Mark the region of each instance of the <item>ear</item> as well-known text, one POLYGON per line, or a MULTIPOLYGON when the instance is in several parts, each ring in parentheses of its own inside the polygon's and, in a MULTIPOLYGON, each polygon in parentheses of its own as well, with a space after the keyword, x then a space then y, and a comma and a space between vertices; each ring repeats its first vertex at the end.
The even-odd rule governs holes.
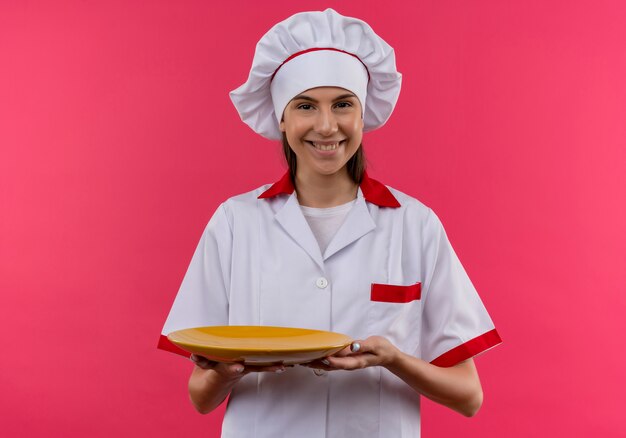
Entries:
POLYGON ((280 131, 284 133, 285 131, 285 125, 284 120, 283 118, 279 124, 279 127, 280 131))

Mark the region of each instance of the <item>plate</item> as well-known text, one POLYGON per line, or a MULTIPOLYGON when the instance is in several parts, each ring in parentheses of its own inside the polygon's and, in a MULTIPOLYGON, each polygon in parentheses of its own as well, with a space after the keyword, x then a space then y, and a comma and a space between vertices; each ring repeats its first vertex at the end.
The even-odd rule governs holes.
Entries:
POLYGON ((308 329, 264 326, 212 326, 186 329, 173 332, 167 336, 170 341, 185 351, 199 355, 218 362, 242 362, 249 365, 267 365, 281 363, 288 365, 305 363, 331 355, 348 346, 352 342, 351 338, 345 335, 332 332, 308 329))

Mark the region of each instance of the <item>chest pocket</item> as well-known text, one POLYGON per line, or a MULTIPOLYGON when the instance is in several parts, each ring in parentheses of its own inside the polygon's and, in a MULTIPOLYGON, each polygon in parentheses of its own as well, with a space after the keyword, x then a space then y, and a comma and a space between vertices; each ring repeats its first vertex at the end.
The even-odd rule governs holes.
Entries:
POLYGON ((395 345, 405 351, 416 348, 419 337, 421 314, 421 282, 408 285, 397 285, 378 283, 371 283, 369 310, 369 335, 377 335, 386 337, 395 345))
POLYGON ((375 302, 398 303, 409 303, 409 302, 421 299, 421 283, 418 282, 412 285, 405 286, 376 283, 371 283, 371 292, 370 299, 375 302))

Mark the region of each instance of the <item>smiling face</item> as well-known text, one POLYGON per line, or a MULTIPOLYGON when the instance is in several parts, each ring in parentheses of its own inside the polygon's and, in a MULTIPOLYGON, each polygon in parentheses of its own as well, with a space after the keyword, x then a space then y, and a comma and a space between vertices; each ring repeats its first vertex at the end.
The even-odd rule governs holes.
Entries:
POLYGON ((363 123, 361 105, 357 97, 351 92, 342 88, 334 87, 320 87, 307 90, 293 98, 285 108, 280 126, 281 131, 285 133, 288 143, 297 157, 297 178, 309 178, 324 175, 332 175, 342 172, 347 176, 346 164, 359 148, 362 140, 363 123))

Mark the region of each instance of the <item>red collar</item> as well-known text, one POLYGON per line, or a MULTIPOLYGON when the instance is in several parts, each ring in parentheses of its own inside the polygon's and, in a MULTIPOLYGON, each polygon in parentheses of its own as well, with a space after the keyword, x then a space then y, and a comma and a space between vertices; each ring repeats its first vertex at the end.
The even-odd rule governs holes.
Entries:
MULTIPOLYGON (((366 201, 377 205, 381 207, 388 207, 395 208, 400 207, 400 204, 387 187, 378 181, 370 178, 365 171, 360 186, 361 190, 366 201)), ((292 194, 294 191, 294 186, 291 180, 289 170, 280 180, 275 183, 267 190, 261 194, 258 198, 263 199, 271 198, 281 194, 292 194)))

